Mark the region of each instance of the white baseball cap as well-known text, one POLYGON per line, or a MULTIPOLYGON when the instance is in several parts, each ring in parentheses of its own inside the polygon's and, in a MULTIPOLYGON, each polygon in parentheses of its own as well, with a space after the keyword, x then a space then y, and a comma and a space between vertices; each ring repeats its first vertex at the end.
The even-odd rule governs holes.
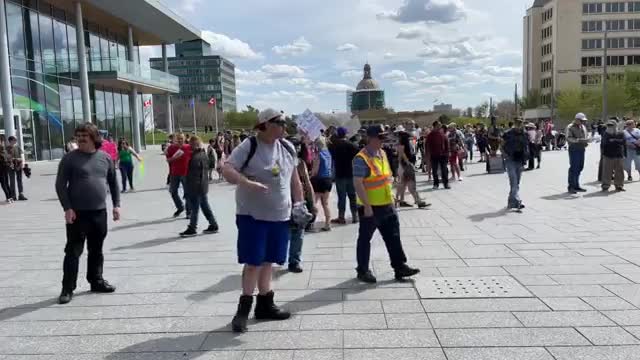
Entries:
POLYGON ((271 108, 269 108, 262 111, 258 114, 258 121, 256 125, 256 127, 260 125, 268 122, 271 120, 281 117, 283 117, 283 113, 279 111, 277 111, 271 108))
POLYGON ((588 121, 588 120, 585 114, 583 113, 577 113, 575 117, 575 119, 583 121, 588 121))

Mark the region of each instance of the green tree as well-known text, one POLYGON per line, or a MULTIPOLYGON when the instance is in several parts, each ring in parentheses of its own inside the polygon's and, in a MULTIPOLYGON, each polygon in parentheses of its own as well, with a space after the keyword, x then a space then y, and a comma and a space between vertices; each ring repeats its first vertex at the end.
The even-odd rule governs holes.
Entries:
POLYGON ((520 99, 520 105, 523 110, 530 109, 534 109, 540 106, 541 104, 541 93, 539 89, 531 89, 530 91, 529 89, 527 96, 520 99))
POLYGON ((443 114, 439 116, 438 121, 442 124, 449 125, 447 124, 451 123, 451 119, 447 114, 443 114))
POLYGON ((562 91, 558 94, 556 98, 557 108, 557 114, 560 120, 567 121, 571 119, 579 112, 586 112, 584 105, 585 104, 584 93, 581 89, 570 89, 562 91))
POLYGON ((475 107, 477 108, 474 109, 475 115, 475 117, 481 119, 486 118, 488 114, 489 106, 488 102, 485 102, 475 107))
POLYGON ((625 90, 625 110, 630 113, 637 114, 640 110, 640 71, 627 70, 625 74, 624 88, 625 90))

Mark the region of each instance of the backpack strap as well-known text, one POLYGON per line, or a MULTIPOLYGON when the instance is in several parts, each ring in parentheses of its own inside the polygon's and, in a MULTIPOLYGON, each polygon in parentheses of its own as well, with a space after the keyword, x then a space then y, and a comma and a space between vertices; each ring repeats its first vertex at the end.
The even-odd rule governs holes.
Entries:
POLYGON ((292 148, 287 141, 283 139, 279 139, 280 144, 284 147, 291 156, 295 159, 297 158, 297 155, 295 149, 292 148))
POLYGON ((257 142, 257 137, 253 136, 249 138, 250 144, 250 149, 246 159, 241 168, 240 167, 240 172, 242 172, 248 167, 249 163, 254 156, 256 152, 258 143, 257 142))

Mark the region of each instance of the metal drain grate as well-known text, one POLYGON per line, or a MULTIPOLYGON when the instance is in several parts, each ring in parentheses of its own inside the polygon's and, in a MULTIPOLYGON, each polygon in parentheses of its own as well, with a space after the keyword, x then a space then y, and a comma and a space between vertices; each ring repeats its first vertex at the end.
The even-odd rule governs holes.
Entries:
POLYGON ((429 277, 416 279, 416 287, 421 298, 425 299, 458 298, 509 298, 534 297, 531 293, 510 276, 497 276, 493 277, 429 277))

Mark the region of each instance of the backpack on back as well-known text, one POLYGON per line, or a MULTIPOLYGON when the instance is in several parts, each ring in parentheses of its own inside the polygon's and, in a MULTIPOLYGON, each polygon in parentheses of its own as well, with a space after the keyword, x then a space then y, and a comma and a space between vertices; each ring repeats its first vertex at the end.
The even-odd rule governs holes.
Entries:
MULTIPOLYGON (((240 170, 242 172, 247 168, 251 160, 254 156, 256 152, 258 144, 258 140, 255 136, 249 137, 250 145, 250 149, 246 159, 242 166, 240 170)), ((280 143, 295 160, 297 156, 295 150, 290 146, 288 144, 284 139, 277 139, 280 143)))

